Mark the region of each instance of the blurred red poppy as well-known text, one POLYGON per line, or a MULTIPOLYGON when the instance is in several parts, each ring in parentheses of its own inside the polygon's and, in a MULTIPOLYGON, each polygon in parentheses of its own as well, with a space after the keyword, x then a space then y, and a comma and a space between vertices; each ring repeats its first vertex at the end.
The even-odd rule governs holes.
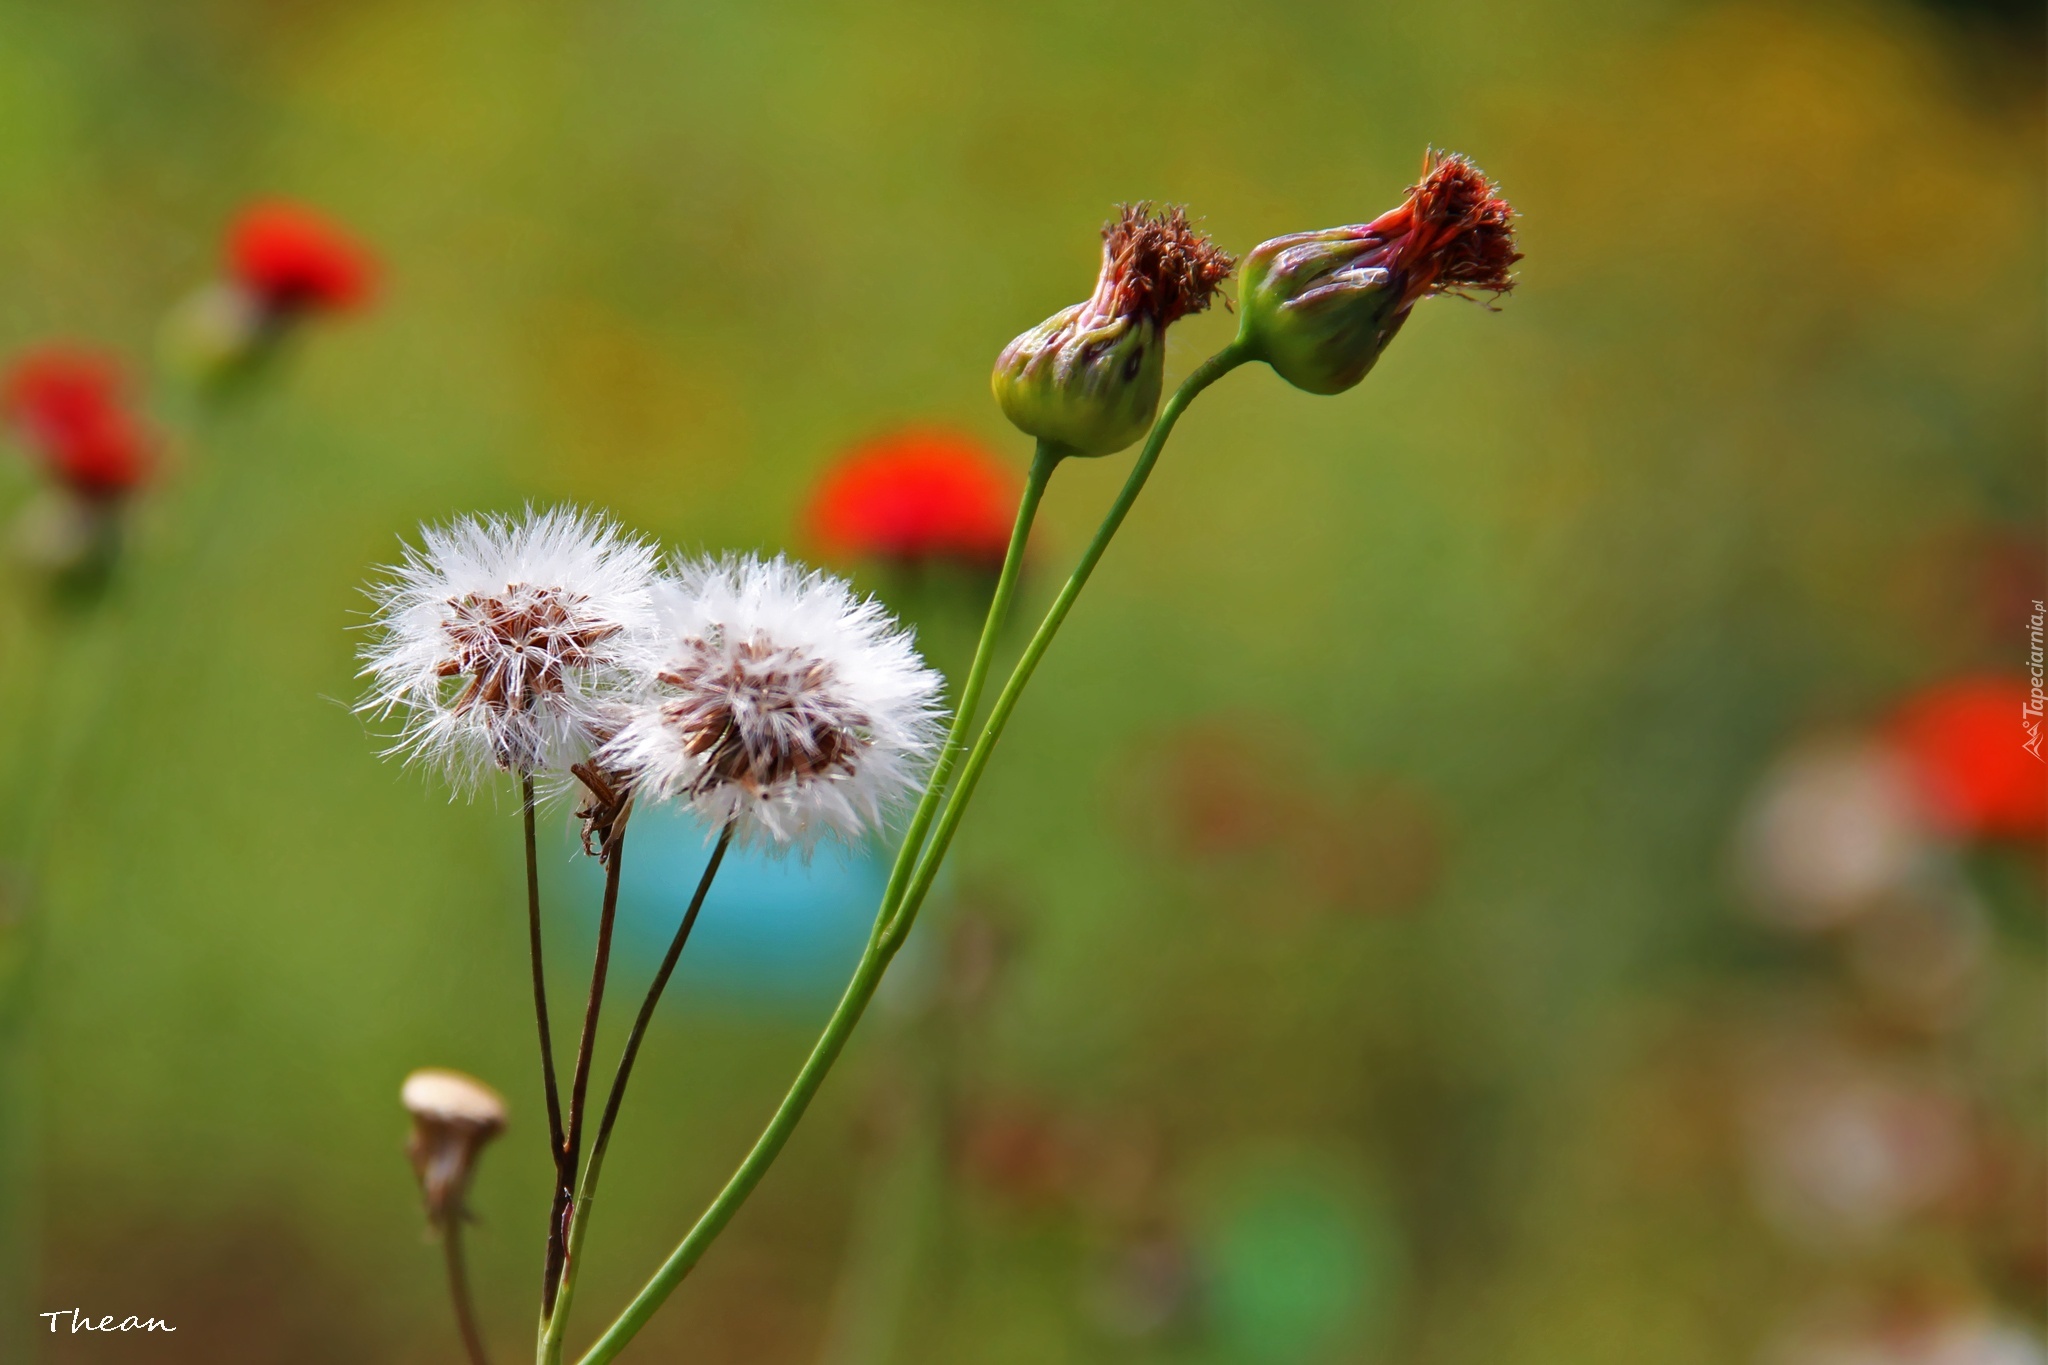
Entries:
POLYGON ((9 370, 0 394, 0 409, 55 479, 83 497, 106 501, 133 491, 148 476, 153 462, 153 439, 125 404, 120 367, 106 355, 55 345, 21 356, 9 370))
POLYGON ((1911 767, 1933 819, 1949 833, 1973 837, 2039 838, 2048 832, 2048 768, 2026 749, 2029 689, 2025 680, 1997 677, 1969 677, 1938 684, 1910 697, 1891 718, 1889 733, 1911 767))
POLYGON ((825 554, 836 557, 885 559, 903 562, 953 561, 988 567, 999 566, 1007 549, 1021 483, 1011 470, 979 444, 964 436, 929 429, 902 431, 859 445, 828 471, 813 496, 808 513, 810 535, 825 554))
POLYGON ((366 303, 374 288, 376 268, 367 251, 342 229, 309 208, 283 201, 263 201, 246 208, 231 229, 228 242, 229 269, 233 279, 273 313, 347 311, 366 303))

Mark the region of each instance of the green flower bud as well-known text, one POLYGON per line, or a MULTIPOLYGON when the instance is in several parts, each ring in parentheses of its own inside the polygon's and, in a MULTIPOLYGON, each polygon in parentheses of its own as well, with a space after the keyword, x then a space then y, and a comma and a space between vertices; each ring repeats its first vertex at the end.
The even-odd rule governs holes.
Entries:
POLYGON ((1006 417, 1022 431, 1085 456, 1110 455, 1142 437, 1154 418, 1162 391, 1164 345, 1158 327, 1147 318, 1091 316, 1085 303, 1067 308, 1010 342, 997 361, 991 386, 1006 417))
POLYGON ((1165 330, 1181 317, 1204 310, 1235 263, 1192 227, 1181 207, 1154 212, 1149 204, 1123 205, 1118 219, 1104 226, 1101 270, 1095 291, 1087 301, 1065 309, 1013 340, 997 358, 991 385, 1005 416, 1023 432, 1077 455, 1103 456, 1125 448, 1143 436, 1155 418, 1162 390, 1165 330))
POLYGON ((1432 151, 1425 158, 1423 177, 1401 205, 1367 224, 1291 234, 1262 243, 1247 258, 1241 292, 1240 346, 1269 365, 1292 385, 1315 394, 1336 394, 1357 385, 1372 367, 1420 299, 1436 293, 1483 290, 1499 296, 1514 287, 1508 268, 1521 258, 1513 245, 1512 208, 1468 159, 1432 151))

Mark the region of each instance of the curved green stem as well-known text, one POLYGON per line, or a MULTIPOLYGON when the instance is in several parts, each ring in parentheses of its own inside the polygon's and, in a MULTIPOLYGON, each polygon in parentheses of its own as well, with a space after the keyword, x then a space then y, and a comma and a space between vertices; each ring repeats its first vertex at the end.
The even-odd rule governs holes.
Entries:
MULTIPOLYGON (((918 849, 964 726, 985 674, 1000 611, 1008 605, 1009 592, 1001 582, 945 754, 906 837, 867 948, 834 1011, 780 1106, 729 1181, 647 1284, 578 1363, 600 1365, 614 1359, 650 1319, 728 1225, 782 1150, 858 1023, 910 927, 979 776, 1022 689, 1144 485, 1170 431, 1192 398, 1249 357, 1232 344, 1200 365, 1166 403, 1126 484, 1001 694, 983 734, 967 757, 958 790, 947 804, 928 848, 918 849), (908 859, 916 869, 906 878, 899 873, 908 859)), ((1062 452, 1041 443, 1009 558, 1017 560, 1036 496, 1062 452)), ((1005 577, 1014 588, 1014 565, 1006 560, 1005 577)))
POLYGON ((1119 495, 1026 648, 994 704, 984 730, 967 757, 959 777, 909 883, 884 932, 900 944, 931 885, 980 778, 1024 690, 1079 595, 1146 484, 1167 439, 1185 408, 1206 388, 1251 357, 1234 342, 1206 360, 1179 387, 1164 406, 1119 495))
POLYGON ((873 994, 891 954, 876 947, 865 953, 833 1014, 789 1092, 750 1152, 707 1210, 629 1306, 582 1358, 579 1365, 597 1365, 613 1359, 647 1322, 731 1220, 779 1154, 844 1045, 873 994))
POLYGON ((1029 532, 1054 469, 1067 452, 1065 448, 1041 440, 1036 447, 1006 553, 970 668, 956 702, 953 720, 930 779, 907 828, 882 897, 870 943, 872 949, 909 882, 942 797, 963 749, 983 692, 1000 633, 1016 591, 1029 532))

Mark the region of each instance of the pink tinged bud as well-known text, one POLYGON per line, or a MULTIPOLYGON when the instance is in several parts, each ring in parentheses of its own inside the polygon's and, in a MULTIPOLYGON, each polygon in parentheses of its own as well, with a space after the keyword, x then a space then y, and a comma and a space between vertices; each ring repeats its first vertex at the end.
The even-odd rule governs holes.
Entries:
POLYGON ((999 356, 992 377, 992 388, 1006 418, 1026 433, 1079 456, 1105 456, 1129 446, 1147 431, 1156 413, 1162 389, 1165 329, 1183 316, 1202 311, 1234 267, 1234 261, 1193 228, 1181 207, 1154 212, 1149 204, 1124 205, 1118 219, 1104 226, 1102 262, 1095 291, 1088 300, 1063 310, 1011 342, 999 356))
POLYGON ((1241 295, 1242 316, 1239 343, 1296 387, 1319 395, 1343 392, 1361 382, 1407 318, 1416 302, 1433 294, 1485 291, 1499 297, 1514 287, 1509 268, 1521 258, 1513 242, 1513 210, 1478 168, 1461 156, 1430 151, 1425 158, 1423 178, 1401 205, 1367 224, 1291 234, 1260 244, 1247 258, 1241 295))
POLYGON ((503 1100, 494 1090, 472 1077, 452 1070, 424 1069, 411 1073, 402 1086, 401 1099, 414 1121, 406 1150, 419 1182, 430 1223, 438 1227, 465 1217, 465 1196, 481 1150, 506 1129, 507 1113, 503 1100))

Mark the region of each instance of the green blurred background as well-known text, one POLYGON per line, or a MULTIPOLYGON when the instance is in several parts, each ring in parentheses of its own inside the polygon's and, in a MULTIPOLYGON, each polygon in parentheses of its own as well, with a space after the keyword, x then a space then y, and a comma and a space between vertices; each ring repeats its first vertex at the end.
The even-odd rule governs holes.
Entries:
MULTIPOLYGON (((460 1066, 506 1091, 515 1126, 483 1164, 472 1257, 499 1357, 528 1349, 546 1188, 511 798, 465 802, 386 762, 349 706, 365 579, 423 519, 570 498, 684 548, 793 548, 811 482, 850 443, 904 423, 950 425, 1025 463, 987 394, 987 365, 1007 338, 1088 290, 1099 222, 1118 199, 1186 201, 1227 248, 1390 208, 1431 143, 1471 153, 1523 212, 1521 286, 1499 311, 1428 304, 1361 390, 1320 400, 1246 370, 1196 406, 1010 730, 909 970, 754 1201, 627 1358, 775 1363, 1627 1365, 1758 1361, 1819 1303, 1953 1301, 2038 1334, 2044 1303, 2033 1243, 1940 1210, 1847 1248, 1789 1239, 1753 1195, 1740 1119, 1744 1040, 1837 1009, 1829 960, 1746 919, 1729 872, 1731 834, 1763 771, 1805 733, 1867 723, 1924 682, 2024 664, 2024 601, 2043 594, 2043 91, 2037 14, 1858 3, 941 5, 10 4, 0 19, 0 344, 86 339, 148 361, 163 312, 215 268, 221 224, 254 196, 316 203, 373 242, 389 278, 374 311, 310 333, 260 392, 200 423, 157 389, 177 457, 101 610, 54 625, 17 573, 0 638, 23 903, 40 917, 31 1079, 9 1102, 36 1131, 30 1307, 167 1317, 175 1338, 41 1337, 50 1361, 451 1361, 457 1350, 405 1159, 397 1083, 415 1065, 460 1066), (1001 947, 991 983, 918 993, 981 934, 1001 947)), ((687 1226, 765 1119, 831 1000, 775 961, 847 939, 824 910, 686 975, 650 1041, 608 1170, 572 1343, 586 1342, 687 1226)), ((1991 962, 1966 1023, 1902 1046, 2011 1138, 1990 1203, 2041 1222, 2043 944, 2038 848, 1973 851, 1991 962)), ((1122 457, 1062 471, 1025 606, 1040 609, 1128 466, 1122 457)), ((559 1019, 572 1016, 589 915, 564 832, 551 853, 559 1019)), ((1221 309, 1174 329, 1171 379, 1230 335, 1221 309)), ((943 663, 967 627, 927 619, 943 663)))

